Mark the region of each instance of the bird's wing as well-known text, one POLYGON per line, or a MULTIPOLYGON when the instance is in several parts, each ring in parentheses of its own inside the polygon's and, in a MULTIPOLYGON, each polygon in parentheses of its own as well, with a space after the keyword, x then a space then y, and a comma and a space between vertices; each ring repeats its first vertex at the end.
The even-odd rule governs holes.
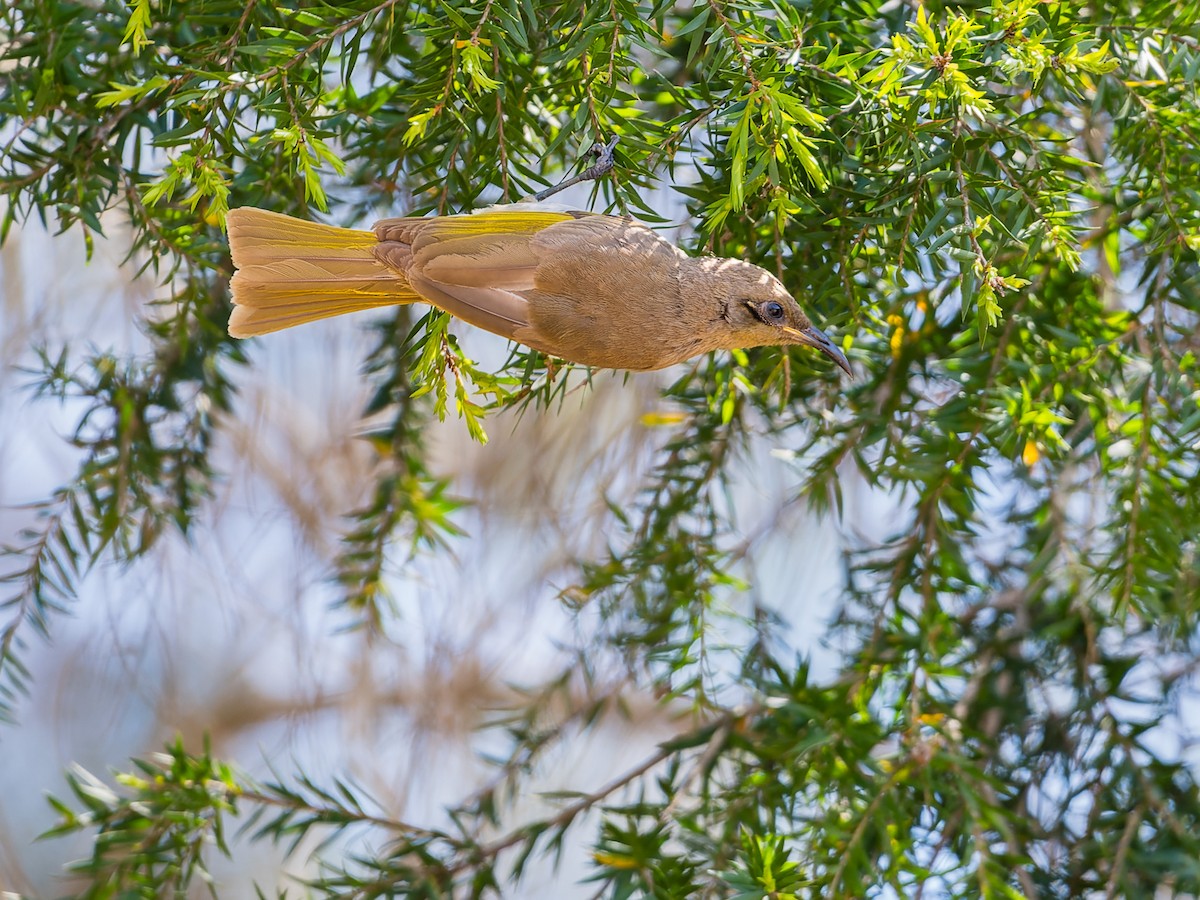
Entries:
POLYGON ((534 289, 535 274, 543 256, 533 239, 549 227, 568 223, 585 214, 505 209, 463 216, 386 220, 374 226, 381 239, 378 257, 403 270, 411 286, 436 305, 463 320, 512 339, 530 324, 528 303, 522 293, 534 289))
POLYGON ((549 289, 580 294, 589 299, 595 294, 571 277, 555 277, 546 267, 590 273, 615 268, 604 281, 609 281, 630 267, 610 265, 627 259, 630 251, 642 258, 649 244, 670 254, 679 252, 643 225, 627 219, 601 215, 508 207, 468 215, 384 220, 373 227, 379 241, 375 257, 403 274, 414 289, 440 308, 467 322, 552 353, 557 349, 553 340, 542 341, 528 303, 531 292, 549 289))
POLYGON ((442 309, 470 323, 513 339, 517 330, 528 325, 528 303, 519 292, 532 288, 539 259, 532 247, 530 234, 492 234, 484 233, 425 241, 413 255, 407 274, 408 281, 416 290, 442 309))

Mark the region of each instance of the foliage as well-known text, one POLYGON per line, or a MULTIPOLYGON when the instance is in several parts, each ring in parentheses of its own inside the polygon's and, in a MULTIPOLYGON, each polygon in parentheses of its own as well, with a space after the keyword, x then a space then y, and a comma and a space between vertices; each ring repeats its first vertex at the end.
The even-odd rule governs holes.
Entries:
MULTIPOLYGON (((288 843, 309 830, 362 824, 392 837, 388 850, 333 860, 310 890, 329 896, 493 895, 594 809, 596 879, 607 896, 1082 896, 1200 892, 1200 801, 1194 771, 1163 749, 1160 731, 1195 678, 1200 587, 1200 389, 1195 382, 1200 232, 1199 2, 1093 5, 1027 0, 945 6, 868 0, 747 3, 413 0, 280 4, 203 0, 174 8, 148 0, 78 4, 15 0, 0 11, 0 186, 7 200, 0 235, 31 216, 100 233, 102 212, 121 207, 134 223, 134 253, 172 287, 149 360, 46 351, 37 385, 48 398, 81 397, 89 408, 73 438, 85 461, 9 559, 0 625, 0 707, 8 714, 25 683, 26 632, 48 630, 93 562, 142 556, 166 526, 184 529, 203 511, 217 411, 230 408, 229 367, 246 361, 224 332, 229 265, 220 230, 227 208, 247 203, 356 221, 379 209, 446 212, 522 196, 601 137, 620 134, 618 171, 598 188, 612 207, 658 221, 645 190, 680 171, 698 248, 768 264, 843 341, 860 375, 841 384, 802 351, 721 355, 681 371, 666 395, 680 412, 635 507, 611 511, 620 535, 607 558, 581 561, 571 600, 603 610, 605 635, 643 686, 692 702, 702 723, 608 787, 567 799, 555 816, 519 827, 506 824, 507 802, 541 752, 572 732, 537 703, 508 724, 513 750, 496 786, 454 812, 461 834, 431 833, 373 815, 350 788, 249 787, 218 762, 174 749, 111 792, 77 775, 60 830, 100 828, 88 872, 94 895, 156 896, 195 878, 227 812, 258 808, 250 838, 288 843), (744 597, 746 572, 723 491, 754 435, 791 452, 804 493, 820 511, 840 506, 843 481, 855 477, 905 500, 907 512, 882 542, 848 536, 842 630, 850 648, 839 680, 820 685, 772 639, 773 622, 751 613, 741 642, 714 647, 712 632, 744 597)), ((491 408, 553 400, 564 381, 538 354, 516 351, 500 373, 470 362, 438 314, 413 323, 402 310, 384 326, 368 370, 378 391, 371 412, 395 411, 374 441, 386 460, 369 506, 357 512, 338 571, 350 605, 375 622, 392 614, 378 601, 389 547, 435 552, 456 535, 451 487, 429 474, 420 437, 421 418, 456 411, 479 440, 491 408)))

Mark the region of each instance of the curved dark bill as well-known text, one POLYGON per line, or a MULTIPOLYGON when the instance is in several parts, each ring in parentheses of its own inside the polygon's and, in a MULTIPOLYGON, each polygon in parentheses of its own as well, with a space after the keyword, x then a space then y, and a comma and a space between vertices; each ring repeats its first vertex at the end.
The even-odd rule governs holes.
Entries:
POLYGON ((816 326, 810 325, 804 329, 786 329, 797 338, 797 342, 817 349, 826 355, 834 362, 848 375, 853 376, 848 360, 842 351, 816 326))

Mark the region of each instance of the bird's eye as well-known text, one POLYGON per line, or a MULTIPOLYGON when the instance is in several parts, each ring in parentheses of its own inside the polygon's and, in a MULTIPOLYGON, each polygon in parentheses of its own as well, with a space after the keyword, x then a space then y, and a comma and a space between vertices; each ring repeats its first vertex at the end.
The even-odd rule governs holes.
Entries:
POLYGON ((784 318, 784 308, 778 301, 770 301, 762 306, 765 317, 769 320, 775 322, 782 322, 784 318))

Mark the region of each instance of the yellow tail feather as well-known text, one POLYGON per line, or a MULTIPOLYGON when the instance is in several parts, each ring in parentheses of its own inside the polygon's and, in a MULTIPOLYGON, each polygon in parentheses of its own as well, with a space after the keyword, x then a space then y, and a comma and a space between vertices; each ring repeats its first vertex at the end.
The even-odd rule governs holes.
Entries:
POLYGON ((230 211, 227 218, 229 239, 234 264, 238 270, 231 281, 234 307, 229 323, 229 333, 235 337, 250 337, 349 312, 422 300, 400 273, 378 261, 373 253, 378 243, 375 233, 319 224, 255 208, 242 207, 230 211))

